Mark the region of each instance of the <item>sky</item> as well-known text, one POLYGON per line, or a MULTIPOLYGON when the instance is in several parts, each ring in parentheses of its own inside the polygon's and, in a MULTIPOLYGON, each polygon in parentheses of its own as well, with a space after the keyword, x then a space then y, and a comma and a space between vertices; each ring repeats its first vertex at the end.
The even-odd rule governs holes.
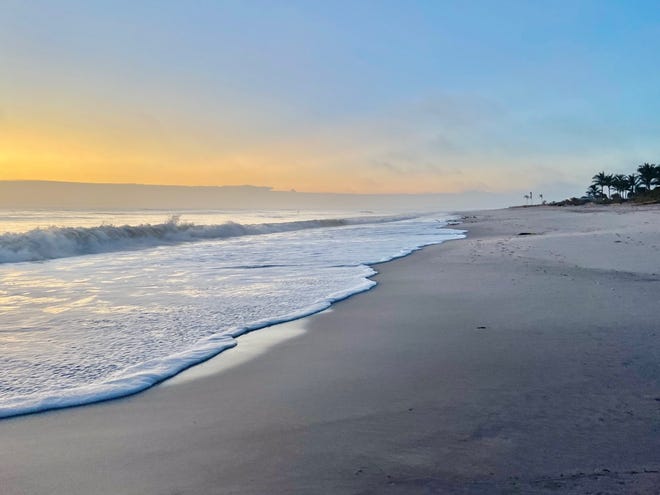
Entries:
POLYGON ((0 5, 0 180, 31 180, 194 185, 252 185, 309 192, 396 193, 554 191, 558 194, 581 195, 596 171, 632 172, 640 162, 660 162, 660 3, 639 1, 466 2, 432 1, 140 1, 59 1, 1 0, 0 5))

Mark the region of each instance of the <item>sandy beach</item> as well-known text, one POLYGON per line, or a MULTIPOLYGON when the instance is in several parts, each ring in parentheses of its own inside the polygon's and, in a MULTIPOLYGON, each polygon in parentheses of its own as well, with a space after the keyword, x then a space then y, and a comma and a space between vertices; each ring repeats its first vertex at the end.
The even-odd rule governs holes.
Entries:
POLYGON ((660 207, 613 207, 523 208, 464 213, 468 238, 429 247, 406 258, 377 266, 377 287, 333 306, 333 310, 287 324, 274 326, 241 338, 237 347, 167 383, 135 396, 105 403, 0 421, 0 495, 178 494, 335 494, 660 493, 660 228, 660 207))

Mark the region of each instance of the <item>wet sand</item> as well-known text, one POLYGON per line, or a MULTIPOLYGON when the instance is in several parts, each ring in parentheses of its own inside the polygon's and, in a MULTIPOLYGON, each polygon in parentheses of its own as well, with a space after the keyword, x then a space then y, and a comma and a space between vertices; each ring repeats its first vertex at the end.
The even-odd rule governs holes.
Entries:
POLYGON ((468 239, 430 247, 408 257, 378 266, 377 288, 334 305, 332 311, 242 337, 238 345, 188 377, 132 397, 101 404, 0 421, 0 493, 4 495, 51 494, 234 494, 327 493, 335 494, 660 493, 660 208, 526 208, 467 213, 468 239))

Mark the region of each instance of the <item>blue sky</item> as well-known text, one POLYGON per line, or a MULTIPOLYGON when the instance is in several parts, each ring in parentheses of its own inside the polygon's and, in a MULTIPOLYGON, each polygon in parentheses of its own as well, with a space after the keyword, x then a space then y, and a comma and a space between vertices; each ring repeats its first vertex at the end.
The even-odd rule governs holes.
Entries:
POLYGON ((9 0, 0 5, 0 127, 12 152, 0 157, 1 177, 212 184, 249 183, 287 189, 357 192, 417 192, 478 190, 545 189, 580 195, 593 173, 601 169, 629 172, 641 161, 660 161, 659 76, 660 4, 653 2, 380 2, 192 2, 154 1, 38 2, 9 0))

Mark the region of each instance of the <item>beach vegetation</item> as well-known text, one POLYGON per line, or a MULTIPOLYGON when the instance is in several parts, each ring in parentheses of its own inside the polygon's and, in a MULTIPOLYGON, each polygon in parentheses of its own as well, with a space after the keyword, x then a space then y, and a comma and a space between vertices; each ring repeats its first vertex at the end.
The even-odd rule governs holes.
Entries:
POLYGON ((627 174, 621 173, 609 173, 603 170, 592 176, 592 181, 581 198, 573 198, 547 203, 553 206, 576 206, 589 203, 606 204, 630 202, 642 204, 660 203, 660 164, 653 164, 646 162, 636 167, 636 172, 627 174))
POLYGON ((608 186, 608 198, 609 196, 609 190, 612 184, 612 174, 606 174, 603 170, 592 177, 592 183, 599 187, 600 187, 600 191, 603 196, 604 194, 604 188, 608 186))
POLYGON ((634 196, 637 192, 641 182, 638 174, 632 173, 627 176, 628 190, 628 197, 634 196))
POLYGON ((614 174, 612 178, 611 184, 619 198, 625 198, 625 195, 628 189, 628 185, 627 176, 623 174, 614 174))
POLYGON ((587 189, 583 199, 587 201, 601 203, 615 203, 629 201, 644 203, 655 202, 660 202, 660 164, 652 164, 647 162, 637 166, 636 171, 631 174, 599 172, 592 177, 592 182, 587 189))
POLYGON ((593 200, 599 200, 605 198, 605 196, 602 192, 602 191, 597 184, 591 184, 588 188, 585 193, 586 197, 593 200))
POLYGON ((652 185, 658 185, 658 178, 660 175, 660 171, 658 165, 645 163, 637 167, 637 170, 641 182, 647 191, 649 191, 652 189, 652 185))

